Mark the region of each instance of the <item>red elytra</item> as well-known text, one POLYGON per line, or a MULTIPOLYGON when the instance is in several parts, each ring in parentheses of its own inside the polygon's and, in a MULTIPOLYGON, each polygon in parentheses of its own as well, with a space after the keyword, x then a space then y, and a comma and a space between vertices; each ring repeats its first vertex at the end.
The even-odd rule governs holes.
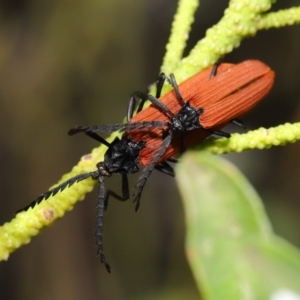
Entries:
MULTIPOLYGON (((267 65, 257 60, 248 60, 235 65, 224 63, 219 65, 216 76, 210 79, 212 67, 196 74, 183 82, 179 86, 179 90, 184 100, 189 102, 192 106, 198 109, 201 108, 205 111, 200 115, 199 120, 204 129, 220 129, 225 126, 233 119, 240 117, 250 110, 267 95, 273 85, 275 74, 267 65)), ((161 145, 163 138, 163 130, 168 128, 163 127, 150 129, 124 132, 132 141, 136 142, 141 140, 145 142, 145 148, 140 151, 139 158, 139 163, 144 166, 149 165, 153 156, 153 152, 157 150, 161 145)), ((168 122, 169 118, 153 105, 150 105, 131 119, 129 123, 139 122, 154 121, 168 122)), ((186 146, 190 146, 208 137, 211 133, 202 129, 197 129, 185 133, 186 146)), ((181 108, 176 97, 174 90, 172 90, 159 99, 176 115, 181 108)), ((160 162, 180 153, 180 137, 177 132, 173 138, 171 143, 159 161, 160 162)))

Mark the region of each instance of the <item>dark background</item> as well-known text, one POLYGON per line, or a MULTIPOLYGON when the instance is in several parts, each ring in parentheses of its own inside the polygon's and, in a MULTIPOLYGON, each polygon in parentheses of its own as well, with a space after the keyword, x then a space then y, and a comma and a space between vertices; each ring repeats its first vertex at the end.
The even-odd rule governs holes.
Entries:
MULTIPOLYGON (((9 221, 13 216, 14 211, 29 203, 53 184, 97 144, 83 135, 70 138, 66 135, 67 130, 77 124, 102 124, 120 122, 125 116, 129 95, 136 90, 145 90, 158 74, 176 7, 175 0, 127 1, 74 0, 70 1, 7 0, 0 2, 0 121, 1 205, 0 224, 9 221)), ((200 299, 184 255, 184 223, 182 207, 174 179, 155 173, 148 182, 142 200, 141 208, 136 215, 132 201, 122 203, 112 200, 104 219, 104 245, 107 258, 114 270, 110 276, 95 256, 94 230, 96 191, 92 193, 70 213, 33 239, 30 244, 14 252, 7 262, 2 262, 0 268, 0 299, 154 299, 200 299)), ((243 119, 250 128, 269 127, 300 120, 300 86, 299 82, 300 62, 300 25, 260 32, 256 37, 243 41, 241 47, 226 57, 225 61, 236 62, 252 58, 262 60, 276 71, 275 85, 269 97, 243 119)), ((300 143, 262 151, 256 150, 240 154, 232 154, 225 156, 236 163, 253 184, 263 199, 276 233, 300 247, 299 155, 300 143)), ((221 18, 228 1, 202 1, 190 39, 189 49, 204 35, 206 30, 221 18)), ((280 0, 274 9, 298 5, 298 1, 280 0)), ((106 181, 107 187, 120 187, 120 177, 116 175, 106 181)), ((137 177, 131 176, 131 186, 137 177)))

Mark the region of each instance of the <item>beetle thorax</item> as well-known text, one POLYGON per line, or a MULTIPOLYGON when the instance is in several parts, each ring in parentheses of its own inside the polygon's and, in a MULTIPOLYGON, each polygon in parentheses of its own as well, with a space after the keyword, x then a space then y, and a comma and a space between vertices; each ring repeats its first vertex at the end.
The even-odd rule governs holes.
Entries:
POLYGON ((198 128, 202 128, 202 127, 199 121, 199 116, 203 113, 203 109, 196 109, 187 102, 185 104, 178 113, 172 120, 172 130, 181 131, 188 131, 193 130, 198 128))

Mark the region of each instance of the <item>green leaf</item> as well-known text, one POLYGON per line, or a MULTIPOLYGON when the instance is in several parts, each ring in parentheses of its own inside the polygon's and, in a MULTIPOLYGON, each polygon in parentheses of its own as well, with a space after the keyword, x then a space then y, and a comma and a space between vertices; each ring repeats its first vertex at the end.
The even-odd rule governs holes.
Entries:
POLYGON ((283 299, 300 299, 300 252, 293 246, 273 234, 270 224, 258 195, 242 174, 228 162, 218 157, 214 157, 205 153, 196 153, 190 152, 185 155, 178 167, 177 178, 184 203, 187 233, 186 240, 186 253, 196 281, 204 299, 270 299, 274 300, 283 299))

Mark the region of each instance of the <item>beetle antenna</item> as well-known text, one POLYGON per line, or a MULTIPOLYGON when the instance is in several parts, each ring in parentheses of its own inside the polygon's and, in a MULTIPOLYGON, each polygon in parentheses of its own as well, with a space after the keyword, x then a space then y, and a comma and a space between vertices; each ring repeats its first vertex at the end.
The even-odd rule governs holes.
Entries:
POLYGON ((172 141, 173 133, 174 132, 170 131, 169 135, 164 139, 162 145, 158 150, 153 153, 153 157, 148 166, 145 167, 134 188, 135 188, 134 195, 133 193, 134 201, 132 202, 136 202, 135 210, 136 212, 139 208, 141 195, 147 180, 151 174, 157 163, 164 153, 172 141))
POLYGON ((103 249, 103 240, 102 236, 103 220, 103 216, 106 196, 104 182, 104 177, 99 175, 98 180, 99 184, 98 193, 97 211, 96 220, 96 234, 95 232, 96 239, 97 255, 99 255, 101 260, 101 263, 104 263, 106 270, 110 273, 111 273, 111 269, 109 265, 106 261, 106 260, 103 249))
POLYGON ((21 209, 20 209, 15 213, 23 212, 21 211, 26 211, 30 208, 34 208, 37 204, 41 203, 43 200, 47 200, 49 197, 53 196, 76 183, 86 179, 90 177, 94 178, 98 176, 98 171, 94 171, 96 172, 91 172, 78 175, 71 178, 61 184, 41 195, 28 205, 21 209))
MULTIPOLYGON (((150 129, 154 128, 167 126, 167 127, 171 126, 169 122, 155 121, 147 121, 143 122, 121 123, 120 124, 98 125, 79 125, 69 130, 67 134, 72 135, 82 132, 95 139, 96 139, 94 134, 93 133, 99 132, 101 133, 119 131, 117 130, 124 131, 134 131, 150 129)), ((104 139, 100 137, 97 134, 98 140, 98 141, 105 144, 104 139), (101 140, 98 139, 100 138, 101 140)))
POLYGON ((91 132, 108 133, 112 132, 117 131, 124 128, 125 123, 120 123, 118 124, 99 125, 79 125, 69 130, 68 133, 69 135, 73 135, 78 133, 79 132, 91 132))

